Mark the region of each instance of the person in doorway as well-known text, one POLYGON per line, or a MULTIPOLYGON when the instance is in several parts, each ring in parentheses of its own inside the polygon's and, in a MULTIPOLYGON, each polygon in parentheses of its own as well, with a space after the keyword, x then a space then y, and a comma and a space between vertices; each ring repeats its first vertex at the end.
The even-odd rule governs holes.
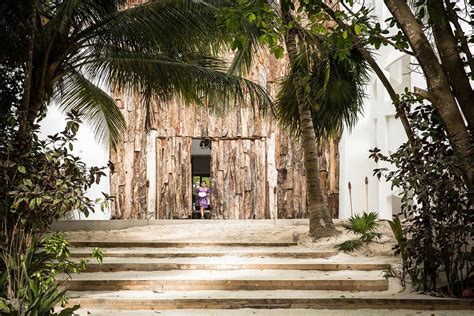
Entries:
POLYGON ((208 207, 209 203, 210 189, 209 189, 204 181, 202 181, 199 186, 196 190, 197 195, 197 200, 196 200, 200 207, 201 217, 203 220, 204 218, 204 212, 207 207, 208 207))

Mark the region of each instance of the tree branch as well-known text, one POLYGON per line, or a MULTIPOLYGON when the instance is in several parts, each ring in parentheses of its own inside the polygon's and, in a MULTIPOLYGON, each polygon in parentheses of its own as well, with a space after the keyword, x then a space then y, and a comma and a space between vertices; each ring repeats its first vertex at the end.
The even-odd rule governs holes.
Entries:
POLYGON ((422 89, 418 87, 414 87, 414 93, 415 95, 420 97, 431 102, 433 98, 429 91, 422 89))
POLYGON ((383 0, 386 6, 399 24, 415 54, 418 61, 423 70, 428 89, 432 95, 433 105, 440 117, 446 129, 450 141, 454 149, 460 156, 465 158, 466 163, 463 167, 468 185, 472 186, 474 178, 474 170, 469 162, 472 159, 470 147, 471 147, 468 131, 445 72, 439 62, 434 50, 416 18, 405 0, 383 0))
POLYGON ((390 97, 403 126, 410 144, 413 144, 414 140, 414 136, 412 131, 404 108, 401 103, 397 94, 382 70, 369 52, 364 46, 360 38, 358 37, 350 31, 350 27, 343 21, 339 19, 333 9, 327 4, 323 3, 323 9, 338 25, 344 29, 349 31, 349 34, 354 42, 356 47, 369 64, 387 91, 390 97))
POLYGON ((468 45, 467 37, 465 35, 464 31, 461 26, 458 19, 459 18, 455 11, 453 9, 454 4, 449 1, 450 0, 445 0, 446 5, 448 14, 449 20, 454 26, 456 30, 456 37, 459 39, 463 52, 466 56, 471 72, 474 72, 474 59, 468 45))
POLYGON ((447 17, 448 15, 442 2, 435 0, 428 0, 427 5, 429 15, 435 18, 432 24, 433 33, 441 61, 441 66, 446 74, 449 83, 456 99, 470 127, 474 129, 474 108, 472 105, 474 98, 474 92, 472 88, 462 60, 459 54, 457 38, 454 36, 453 31, 447 17))
MULTIPOLYGON (((409 55, 414 56, 413 52, 403 48, 399 47, 393 42, 388 38, 385 37, 381 35, 372 35, 379 39, 384 43, 393 47, 397 50, 404 53, 409 55)), ((357 16, 347 5, 344 1, 340 1, 340 2, 345 9, 351 14, 353 18, 357 18, 357 16)), ((364 25, 371 30, 372 32, 373 30, 373 29, 368 23, 364 25)))

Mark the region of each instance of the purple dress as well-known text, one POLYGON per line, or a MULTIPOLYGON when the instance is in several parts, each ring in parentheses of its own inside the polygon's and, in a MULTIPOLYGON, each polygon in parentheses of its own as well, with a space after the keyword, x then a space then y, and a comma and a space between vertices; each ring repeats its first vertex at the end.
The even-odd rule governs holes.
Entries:
POLYGON ((210 194, 210 190, 209 188, 205 188, 199 187, 200 188, 196 189, 196 193, 198 194, 196 201, 199 205, 200 207, 207 208, 209 203, 208 200, 207 195, 209 195, 210 194), (206 196, 201 197, 199 194, 201 192, 205 192, 206 194, 206 196))

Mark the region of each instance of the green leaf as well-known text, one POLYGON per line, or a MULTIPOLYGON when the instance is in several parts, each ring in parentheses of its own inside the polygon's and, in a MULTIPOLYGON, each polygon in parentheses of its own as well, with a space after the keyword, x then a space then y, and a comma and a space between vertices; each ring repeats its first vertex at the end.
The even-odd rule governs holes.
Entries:
POLYGON ((346 38, 347 40, 348 34, 347 30, 345 30, 342 35, 342 36, 345 40, 346 38))
POLYGON ((250 22, 254 22, 256 19, 256 15, 252 13, 247 16, 247 20, 250 22))
POLYGON ((8 305, 7 304, 6 299, 2 298, 0 298, 0 312, 5 313, 9 313, 10 311, 10 309, 8 305))
POLYGON ((72 307, 63 309, 58 315, 59 316, 66 316, 73 315, 75 311, 79 309, 80 307, 80 305, 75 305, 72 307))
POLYGON ((26 174, 26 168, 24 166, 20 165, 18 166, 17 167, 17 171, 23 174, 26 174))
POLYGON ((359 24, 355 24, 354 26, 354 30, 356 35, 360 35, 361 31, 361 28, 359 24))

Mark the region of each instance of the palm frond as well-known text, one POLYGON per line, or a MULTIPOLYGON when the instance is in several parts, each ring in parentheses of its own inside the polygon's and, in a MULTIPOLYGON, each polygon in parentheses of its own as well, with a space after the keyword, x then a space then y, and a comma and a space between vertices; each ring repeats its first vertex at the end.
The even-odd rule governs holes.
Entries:
POLYGON ((76 39, 89 43, 108 45, 136 50, 143 50, 147 53, 170 52, 168 53, 210 52, 217 53, 225 42, 223 33, 216 22, 215 8, 204 1, 178 0, 160 0, 158 1, 149 1, 135 7, 116 12, 106 17, 90 23, 88 27, 82 30, 77 34, 76 39))
POLYGON ((245 102, 251 102, 259 105, 262 109, 269 108, 271 104, 271 100, 264 88, 248 80, 227 73, 224 62, 216 58, 194 54, 177 56, 170 56, 163 54, 156 54, 149 56, 136 54, 136 53, 114 48, 99 53, 103 56, 94 57, 86 67, 87 71, 92 74, 94 78, 110 83, 113 87, 119 87, 123 90, 141 96, 146 100, 154 100, 167 101, 177 96, 185 101, 208 107, 218 113, 225 113, 229 106, 245 102))
POLYGON ((365 211, 362 215, 356 214, 352 216, 348 219, 348 223, 344 223, 342 226, 347 230, 355 234, 358 234, 364 236, 368 236, 363 239, 372 239, 377 238, 381 235, 376 232, 379 226, 378 219, 378 215, 376 212, 372 212, 366 213, 365 211))
POLYGON ((63 79, 60 85, 57 86, 56 99, 60 109, 66 111, 72 109, 79 111, 91 126, 99 141, 104 141, 108 137, 111 145, 114 149, 120 141, 126 126, 124 118, 114 101, 108 94, 77 71, 71 70, 63 79))
POLYGON ((348 240, 336 245, 336 249, 346 252, 352 252, 362 247, 363 243, 361 240, 357 239, 350 239, 352 240, 348 240))
POLYGON ((244 22, 244 27, 246 35, 246 39, 244 44, 242 48, 237 49, 232 60, 232 62, 229 68, 229 73, 234 74, 247 74, 253 64, 255 57, 262 48, 258 38, 260 35, 257 28, 244 22))
POLYGON ((292 65, 290 73, 281 80, 279 93, 275 105, 277 116, 282 124, 298 135, 300 131, 299 126, 297 87, 301 86, 301 81, 303 77, 306 101, 310 104, 311 108, 315 133, 318 138, 327 138, 341 133, 344 127, 351 129, 355 124, 363 109, 364 87, 368 79, 368 67, 356 50, 346 59, 337 59, 330 49, 325 58, 314 56, 305 52, 301 53, 296 63, 292 65))

